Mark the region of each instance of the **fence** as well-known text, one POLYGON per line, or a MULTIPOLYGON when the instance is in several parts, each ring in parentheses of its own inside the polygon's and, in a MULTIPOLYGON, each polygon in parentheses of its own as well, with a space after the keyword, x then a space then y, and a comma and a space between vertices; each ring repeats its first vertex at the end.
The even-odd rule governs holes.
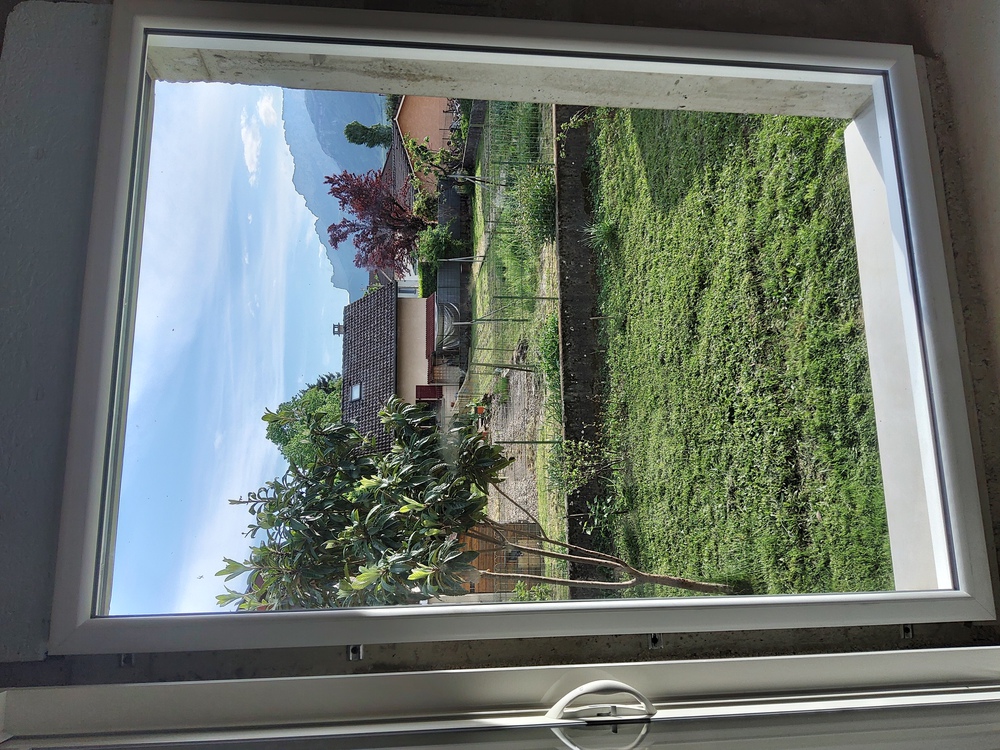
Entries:
POLYGON ((551 499, 545 488, 547 454, 561 440, 558 326, 558 276, 554 233, 555 227, 554 144, 551 106, 526 103, 486 102, 473 182, 472 211, 473 260, 470 287, 470 313, 467 321, 469 353, 465 380, 456 398, 456 409, 481 409, 483 430, 515 460, 505 473, 504 496, 491 489, 490 517, 505 524, 538 519, 546 532, 560 539, 565 535, 565 498, 551 499))
MULTIPOLYGON (((551 128, 551 108, 546 105, 509 102, 486 102, 478 155, 472 217, 475 260, 472 275, 469 365, 465 384, 459 395, 464 404, 491 393, 512 366, 519 371, 539 371, 535 341, 540 322, 557 311, 557 290, 554 273, 546 273, 549 265, 554 269, 554 252, 544 230, 531 232, 526 229, 524 210, 531 200, 524 176, 526 172, 551 182, 554 167, 551 128)), ((554 213, 546 217, 554 230, 554 213)))

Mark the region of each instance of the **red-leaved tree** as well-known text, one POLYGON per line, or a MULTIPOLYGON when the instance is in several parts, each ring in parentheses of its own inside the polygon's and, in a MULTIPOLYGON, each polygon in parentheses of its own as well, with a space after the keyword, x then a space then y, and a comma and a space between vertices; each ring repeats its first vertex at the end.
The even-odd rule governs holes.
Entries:
POLYGON ((327 228, 331 244, 335 249, 353 235, 356 252, 354 260, 355 266, 372 270, 381 270, 401 278, 409 272, 414 259, 417 235, 429 226, 428 222, 415 214, 406 206, 402 191, 397 195, 375 170, 362 174, 354 174, 345 171, 340 174, 326 177, 324 182, 330 186, 329 194, 336 198, 348 217, 327 228))

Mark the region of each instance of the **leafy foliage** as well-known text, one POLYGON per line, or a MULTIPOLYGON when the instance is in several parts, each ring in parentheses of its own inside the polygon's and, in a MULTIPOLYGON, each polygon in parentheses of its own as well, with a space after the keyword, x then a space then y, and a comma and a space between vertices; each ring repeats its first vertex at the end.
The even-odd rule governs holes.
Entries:
POLYGON ((397 111, 404 95, 398 94, 387 94, 385 97, 384 108, 386 119, 392 120, 396 117, 397 111))
POLYGON ((247 575, 245 591, 232 590, 216 598, 221 607, 236 603, 241 610, 345 607, 371 605, 415 604, 437 596, 464 594, 466 582, 485 576, 524 578, 535 582, 621 589, 652 582, 711 593, 731 593, 727 586, 641 572, 615 556, 556 542, 539 533, 532 547, 508 539, 503 527, 487 517, 487 488, 501 484, 500 472, 513 462, 479 433, 472 415, 461 418, 447 431, 438 430, 435 415, 422 406, 413 406, 393 397, 380 413, 382 423, 393 436, 394 445, 386 455, 378 454, 353 425, 329 421, 318 411, 311 420, 309 460, 240 499, 229 502, 246 505, 253 518, 246 535, 261 538, 242 562, 225 557, 225 567, 217 573, 228 581, 247 575), (492 546, 607 567, 626 574, 625 579, 605 582, 581 581, 478 570, 473 565, 479 552, 467 550, 460 534, 479 539, 492 546))
POLYGON ((457 155, 450 149, 445 147, 435 151, 429 148, 429 139, 425 137, 423 142, 419 142, 404 133, 403 138, 404 145, 413 165, 414 172, 422 172, 434 174, 439 178, 447 176, 457 168, 457 155))
POLYGON ((517 236, 526 247, 533 248, 551 240, 555 234, 555 215, 556 193, 553 169, 548 165, 537 164, 524 166, 514 173, 507 197, 514 216, 519 217, 515 227, 517 236))
POLYGON ((558 312, 553 312, 546 317, 536 335, 535 340, 540 367, 545 379, 547 395, 546 400, 546 409, 550 411, 557 421, 562 421, 562 382, 560 344, 559 317, 558 312))
POLYGON ((415 603, 442 594, 461 594, 466 578, 473 574, 476 552, 464 550, 456 536, 486 518, 486 488, 500 481, 499 474, 511 461, 479 435, 469 420, 444 433, 436 428, 433 413, 393 398, 381 413, 382 422, 395 438, 390 453, 379 456, 353 426, 332 422, 317 412, 310 425, 311 460, 300 467, 294 466, 243 501, 254 518, 248 533, 251 538, 263 537, 243 562, 228 559, 220 574, 230 579, 248 573, 250 583, 246 592, 231 591, 217 598, 222 606, 238 602, 241 609, 280 609, 415 603))
POLYGON ((417 254, 420 262, 430 264, 436 269, 440 260, 457 257, 467 248, 461 241, 454 238, 449 227, 434 226, 426 228, 417 238, 417 254))
POLYGON ((409 155, 415 172, 433 175, 437 178, 440 190, 441 180, 447 179, 458 183, 458 187, 463 187, 462 193, 471 190, 472 184, 485 184, 490 181, 480 176, 469 174, 462 166, 459 152, 450 143, 438 150, 433 150, 428 146, 429 138, 425 137, 421 143, 408 135, 404 134, 403 139, 404 145, 409 155))
POLYGON ((604 477, 608 477, 611 470, 623 461, 619 458, 609 455, 603 447, 589 440, 563 440, 549 465, 549 481, 568 495, 594 480, 604 477))
POLYGON ((551 586, 544 584, 539 584, 534 586, 530 586, 522 581, 517 581, 514 586, 511 599, 513 601, 525 602, 536 601, 548 601, 553 599, 551 586))
POLYGON ((266 437, 277 446, 286 460, 297 466, 305 466, 313 457, 313 446, 310 440, 310 432, 313 422, 318 419, 325 423, 335 423, 341 420, 342 379, 340 375, 329 374, 322 377, 315 383, 301 390, 289 400, 280 404, 275 412, 267 411, 263 418, 267 424, 266 437))
POLYGON ((470 124, 470 120, 474 103, 473 99, 458 99, 457 104, 459 115, 459 125, 458 132, 460 141, 463 143, 467 142, 469 133, 470 124))
POLYGON ((583 229, 584 241, 587 246, 594 250, 610 250, 615 242, 616 234, 616 228, 614 223, 608 219, 604 218, 587 225, 583 229))
POLYGON ((430 223, 436 222, 438 213, 438 197, 427 192, 418 179, 413 179, 414 194, 413 203, 413 210, 414 214, 430 223))
POLYGON ((437 290, 437 265, 423 262, 418 262, 417 270, 418 280, 418 293, 421 298, 427 298, 437 290))
POLYGON ((352 237, 356 253, 354 260, 355 266, 372 270, 382 270, 401 278, 408 273, 412 265, 417 237, 430 223, 413 213, 406 205, 402 194, 394 194, 387 182, 380 179, 379 173, 374 170, 360 175, 345 171, 340 174, 326 177, 325 181, 330 187, 330 194, 337 199, 341 208, 350 215, 327 229, 331 244, 335 249, 352 237))
POLYGON ((349 142, 371 148, 379 147, 388 149, 392 143, 392 129, 390 125, 378 123, 368 126, 364 125, 358 121, 353 121, 344 128, 345 136, 349 142))

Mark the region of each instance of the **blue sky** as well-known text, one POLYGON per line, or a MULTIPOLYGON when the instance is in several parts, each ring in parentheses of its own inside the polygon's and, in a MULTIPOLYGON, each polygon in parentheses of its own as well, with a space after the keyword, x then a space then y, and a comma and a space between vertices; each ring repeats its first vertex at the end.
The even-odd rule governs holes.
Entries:
POLYGON ((292 185, 293 162, 281 123, 281 89, 223 84, 157 84, 125 440, 111 614, 219 611, 214 597, 222 591, 222 579, 215 576, 224 556, 243 558, 249 545, 242 535, 250 518, 245 508, 227 504, 282 472, 285 467, 276 448, 267 441, 260 416, 324 373, 341 369, 340 340, 331 334, 331 324, 341 320, 347 294, 330 284, 331 267, 315 229, 315 219, 292 185))

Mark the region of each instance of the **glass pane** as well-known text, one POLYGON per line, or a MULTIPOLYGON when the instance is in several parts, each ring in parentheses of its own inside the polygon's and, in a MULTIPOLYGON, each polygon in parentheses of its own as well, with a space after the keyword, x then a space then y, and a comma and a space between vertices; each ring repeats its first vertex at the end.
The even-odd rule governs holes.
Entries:
POLYGON ((888 367, 863 310, 862 290, 894 285, 895 278, 861 278, 844 141, 848 121, 806 117, 597 107, 156 81, 153 111, 127 409, 108 615, 382 605, 704 595, 822 593, 934 588, 932 552, 890 531, 871 372, 888 367), (914 561, 906 580, 893 557, 914 561))

